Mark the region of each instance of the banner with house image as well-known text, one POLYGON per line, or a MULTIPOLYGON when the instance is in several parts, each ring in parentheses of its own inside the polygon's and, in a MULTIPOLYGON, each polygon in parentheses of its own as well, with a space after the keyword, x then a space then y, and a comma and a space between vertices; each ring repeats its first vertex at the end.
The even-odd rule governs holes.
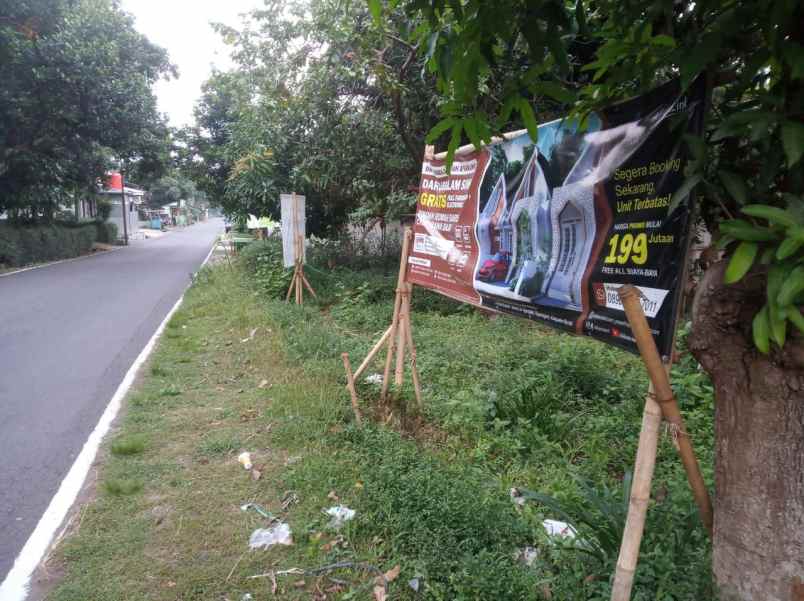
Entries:
POLYGON ((540 125, 536 143, 525 132, 485 147, 457 155, 449 173, 443 160, 428 160, 423 163, 408 281, 472 304, 541 321, 566 330, 591 336, 636 351, 616 289, 626 283, 638 286, 643 294, 642 303, 661 353, 670 354, 690 229, 691 202, 688 198, 672 199, 684 180, 687 152, 684 134, 701 134, 705 88, 701 79, 682 94, 676 82, 589 116, 583 128, 566 119, 540 125))

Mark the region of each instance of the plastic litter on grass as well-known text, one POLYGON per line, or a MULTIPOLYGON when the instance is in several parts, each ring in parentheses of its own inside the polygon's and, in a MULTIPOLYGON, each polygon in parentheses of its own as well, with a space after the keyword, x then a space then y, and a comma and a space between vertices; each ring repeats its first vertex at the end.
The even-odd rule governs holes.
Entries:
POLYGON ((249 540, 249 547, 253 550, 270 547, 276 545, 283 545, 288 546, 293 545, 292 533, 289 524, 280 522, 269 528, 259 528, 253 531, 249 540))
POLYGON ((251 459, 251 454, 248 452, 242 452, 238 457, 238 462, 247 470, 251 470, 253 466, 251 459))
POLYGON ((332 529, 339 529, 347 522, 353 519, 356 515, 356 511, 342 505, 338 505, 329 508, 323 512, 332 518, 327 526, 332 529))

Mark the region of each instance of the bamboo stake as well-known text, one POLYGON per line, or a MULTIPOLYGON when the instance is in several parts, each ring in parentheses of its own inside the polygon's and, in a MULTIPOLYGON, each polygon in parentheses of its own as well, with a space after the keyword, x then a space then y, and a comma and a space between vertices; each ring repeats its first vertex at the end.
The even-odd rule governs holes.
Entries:
POLYGON ((402 298, 400 308, 399 325, 397 333, 396 352, 396 363, 394 383, 398 390, 402 385, 404 374, 405 347, 407 340, 405 334, 408 327, 407 322, 409 315, 409 301, 407 288, 403 282, 402 298))
POLYGON ((410 241, 412 234, 411 228, 407 227, 404 232, 396 292, 394 311, 391 328, 391 333, 386 360, 381 395, 381 399, 385 401, 389 384, 390 372, 395 350, 395 337, 397 337, 400 318, 400 312, 402 304, 402 293, 405 288, 405 280, 410 241))
MULTIPOLYGON (((416 399, 419 410, 423 409, 423 405, 421 395, 421 391, 418 372, 416 362, 416 349, 413 340, 410 318, 409 314, 405 330, 410 356, 410 366, 416 399)), ((412 286, 408 284, 409 287, 412 291, 412 286)))
POLYGON ((639 350, 655 390, 655 396, 665 419, 669 424, 674 443, 683 463, 703 525, 711 537, 713 521, 711 500, 687 432, 670 384, 667 372, 661 360, 639 299, 640 292, 633 286, 628 285, 620 287, 618 292, 639 350))
POLYGON ((383 375, 383 379, 381 393, 381 400, 385 401, 388 389, 391 370, 391 366, 393 361, 397 331, 399 322, 399 314, 401 302, 401 297, 398 291, 395 297, 394 309, 387 350, 383 375))
POLYGON ((627 517, 616 568, 611 597, 611 601, 629 601, 647 512, 654 469, 661 421, 661 410, 654 397, 654 388, 651 382, 645 402, 634 471, 627 517))
POLYGON ((342 353, 342 357, 347 379, 347 387, 350 393, 351 403, 355 417, 358 426, 362 426, 362 417, 358 403, 358 399, 350 364, 348 353, 342 353))
POLYGON ((303 272, 302 271, 301 276, 304 285, 310 293, 317 300, 317 296, 314 290, 306 278, 303 272))
POLYGON ((296 283, 296 272, 294 267, 294 273, 289 287, 287 292, 285 302, 289 302, 292 293, 294 289, 294 287, 296 283))
POLYGON ((303 287, 301 281, 301 275, 303 268, 303 264, 301 256, 301 251, 302 245, 301 240, 301 236, 297 234, 295 243, 296 247, 296 284, 297 304, 303 304, 303 287))
POLYGON ((370 363, 382 348, 382 347, 388 340, 391 333, 391 327, 389 327, 364 359, 363 361, 354 374, 354 379, 358 380, 364 371, 366 370, 370 363))

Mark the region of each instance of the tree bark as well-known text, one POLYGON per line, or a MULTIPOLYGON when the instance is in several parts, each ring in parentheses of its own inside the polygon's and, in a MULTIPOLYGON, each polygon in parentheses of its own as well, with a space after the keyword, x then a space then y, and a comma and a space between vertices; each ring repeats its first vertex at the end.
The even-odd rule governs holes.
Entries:
POLYGON ((713 571, 723 601, 804 601, 804 426, 804 338, 788 329, 788 340, 783 350, 774 347, 768 357, 757 351, 752 344, 751 325, 753 317, 765 302, 765 274, 752 272, 740 283, 730 286, 723 284, 724 263, 719 263, 708 269, 698 287, 693 308, 693 326, 688 347, 711 377, 715 388, 716 489, 713 546, 713 571))

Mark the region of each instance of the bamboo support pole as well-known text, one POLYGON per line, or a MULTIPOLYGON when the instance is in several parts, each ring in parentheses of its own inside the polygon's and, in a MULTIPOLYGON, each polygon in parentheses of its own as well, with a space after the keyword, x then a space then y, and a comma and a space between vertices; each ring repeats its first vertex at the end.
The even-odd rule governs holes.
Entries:
POLYGON ((381 400, 385 401, 389 385, 389 381, 391 372, 391 367, 393 360, 396 340, 396 336, 399 322, 399 315, 401 300, 401 296, 397 293, 395 299, 394 310, 392 319, 392 323, 390 327, 390 333, 385 361, 381 393, 381 400))
POLYGON ((301 255, 303 244, 301 240, 301 235, 297 234, 295 243, 296 247, 295 251, 296 259, 296 287, 297 304, 303 304, 303 287, 302 282, 303 260, 301 255))
POLYGON ((651 486, 655 464, 659 434, 662 419, 661 410, 654 397, 654 388, 651 382, 645 402, 627 516, 617 563, 611 597, 611 601, 629 601, 650 497, 651 486))
MULTIPOLYGON (((416 349, 413 340, 409 314, 405 330, 407 342, 410 355, 410 366, 416 399, 419 410, 421 410, 423 407, 419 377, 416 362, 416 349)), ((412 286, 408 285, 412 291, 412 286)))
POLYGON ((348 353, 342 353, 342 357, 347 379, 347 387, 350 393, 351 402, 357 425, 362 427, 362 416, 359 407, 357 394, 355 386, 355 381, 351 369, 348 353))
POLYGON ((712 504, 679 409, 672 390, 667 372, 661 359, 639 299, 640 294, 637 288, 627 285, 619 288, 619 294, 634 337, 655 391, 655 397, 661 409, 664 419, 668 422, 673 441, 680 455, 703 524, 711 537, 713 521, 712 504))
POLYGON ((403 282, 402 299, 400 307, 399 324, 397 333, 396 350, 396 362, 394 382, 397 389, 402 386, 404 373, 405 350, 407 339, 405 333, 408 328, 407 321, 409 317, 409 301, 408 290, 403 282))
POLYGON ((293 294, 295 284, 296 282, 296 275, 295 266, 293 276, 291 280, 291 282, 287 292, 285 302, 289 302, 292 292, 293 294))
POLYGON ((391 333, 391 327, 389 327, 364 359, 358 368, 354 373, 354 379, 358 380, 362 374, 368 367, 373 359, 379 352, 388 340, 391 333))
POLYGON ((381 395, 381 398, 384 402, 387 394, 394 355, 396 348, 396 339, 398 335, 400 319, 400 315, 403 302, 403 295, 402 293, 405 289, 405 280, 410 243, 412 235, 412 230, 408 226, 404 233, 396 291, 393 317, 392 321, 390 338, 386 358, 381 395))
POLYGON ((312 287, 306 278, 303 272, 302 271, 301 277, 303 284, 314 298, 317 299, 317 295, 312 287))

